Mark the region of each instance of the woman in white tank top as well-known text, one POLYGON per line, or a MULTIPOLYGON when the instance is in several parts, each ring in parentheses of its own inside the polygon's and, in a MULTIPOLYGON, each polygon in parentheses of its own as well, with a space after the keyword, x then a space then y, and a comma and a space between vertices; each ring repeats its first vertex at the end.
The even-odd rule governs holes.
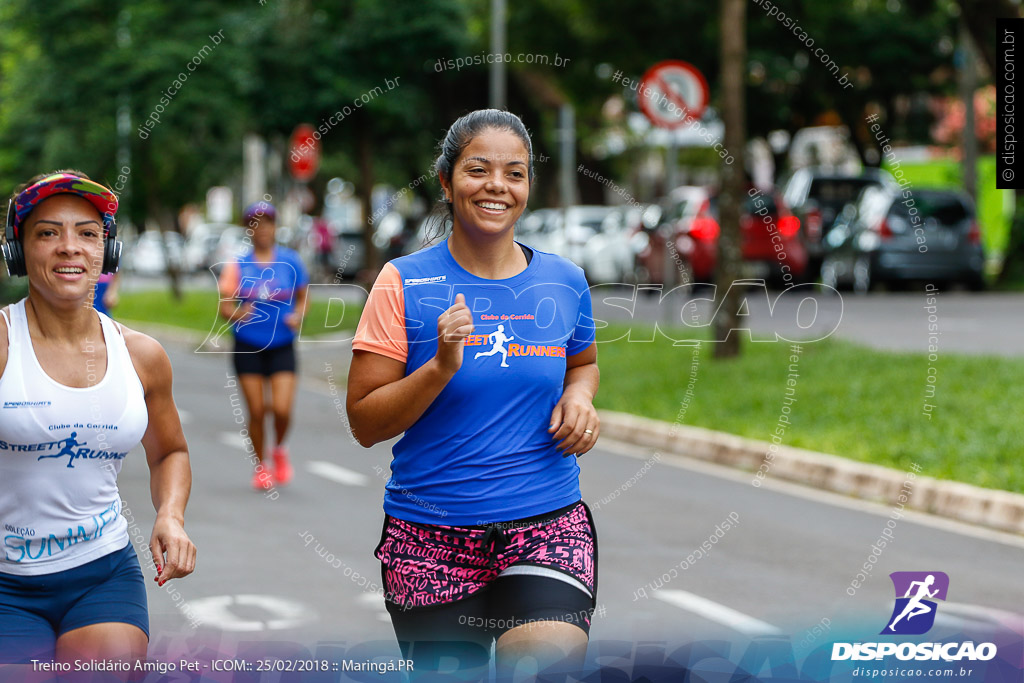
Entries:
POLYGON ((27 298, 0 311, 0 662, 41 652, 59 660, 90 659, 133 661, 146 658, 148 630, 144 588, 115 482, 124 457, 141 441, 146 451, 156 515, 149 548, 159 584, 192 573, 197 552, 184 529, 184 514, 191 486, 189 454, 172 394, 172 370, 166 353, 156 340, 117 324, 92 308, 93 286, 102 271, 116 270, 120 246, 115 241, 117 199, 110 190, 73 171, 37 177, 14 197, 9 211, 4 256, 11 274, 26 274, 30 286, 27 298))

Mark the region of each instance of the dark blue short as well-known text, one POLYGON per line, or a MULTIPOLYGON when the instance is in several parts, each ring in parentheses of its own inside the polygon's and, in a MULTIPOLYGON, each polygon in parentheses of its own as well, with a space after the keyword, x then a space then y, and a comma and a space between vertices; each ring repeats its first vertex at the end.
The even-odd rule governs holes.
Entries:
POLYGON ((28 663, 31 659, 50 660, 54 658, 57 638, 69 631, 94 624, 115 622, 135 625, 149 635, 148 605, 144 580, 134 548, 129 542, 124 548, 69 570, 34 576, 20 576, 0 572, 0 663, 28 663))

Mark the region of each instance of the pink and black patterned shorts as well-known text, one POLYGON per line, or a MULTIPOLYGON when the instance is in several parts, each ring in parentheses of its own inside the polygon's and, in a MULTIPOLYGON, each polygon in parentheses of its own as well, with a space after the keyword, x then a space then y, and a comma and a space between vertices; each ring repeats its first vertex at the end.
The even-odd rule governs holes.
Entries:
POLYGON ((462 527, 413 523, 387 516, 375 555, 382 563, 382 572, 387 601, 407 609, 445 605, 464 599, 486 587, 508 568, 521 565, 542 567, 563 573, 585 586, 594 598, 596 594, 596 535, 589 509, 581 501, 548 514, 516 521, 496 523, 478 527, 462 527))

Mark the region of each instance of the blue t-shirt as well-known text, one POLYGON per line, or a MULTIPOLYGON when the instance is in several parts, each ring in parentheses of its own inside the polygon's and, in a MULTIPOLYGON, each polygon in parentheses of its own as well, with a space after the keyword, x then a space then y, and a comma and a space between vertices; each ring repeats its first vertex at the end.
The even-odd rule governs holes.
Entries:
POLYGON ((384 509, 390 515, 411 522, 454 525, 476 525, 540 515, 580 500, 579 469, 575 457, 562 455, 548 430, 552 411, 562 395, 567 356, 586 350, 595 339, 588 285, 581 269, 566 259, 536 250, 526 270, 511 278, 493 281, 472 275, 457 263, 445 242, 389 263, 374 286, 353 342, 353 349, 377 352, 406 362, 407 376, 436 355, 438 316, 454 304, 456 293, 464 294, 476 328, 464 345, 462 366, 417 422, 412 425, 393 449, 392 475, 386 486, 384 509))
POLYGON ((98 279, 95 286, 93 304, 95 309, 104 314, 110 316, 110 312, 107 308, 103 300, 106 293, 113 278, 112 274, 103 274, 98 279))
POLYGON ((285 321, 286 316, 295 310, 296 296, 299 290, 308 285, 309 279, 306 269, 299 256, 294 250, 276 245, 272 262, 256 262, 252 250, 237 259, 238 281, 232 296, 243 302, 254 302, 253 313, 248 320, 234 323, 233 328, 236 339, 263 349, 281 347, 294 341, 295 334, 285 321))

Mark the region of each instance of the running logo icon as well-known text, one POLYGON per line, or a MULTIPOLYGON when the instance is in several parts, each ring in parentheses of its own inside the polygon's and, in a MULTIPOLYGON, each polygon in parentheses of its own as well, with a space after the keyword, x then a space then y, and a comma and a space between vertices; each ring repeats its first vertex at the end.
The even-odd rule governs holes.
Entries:
POLYGON ((933 571, 929 572, 894 572, 889 575, 893 582, 896 596, 895 605, 887 626, 880 634, 918 635, 926 633, 932 628, 936 616, 937 604, 934 600, 946 600, 949 583, 948 575, 942 572, 933 571))
POLYGON ((493 348, 487 352, 479 352, 474 356, 474 360, 478 359, 482 356, 487 357, 492 356, 501 352, 502 358, 500 367, 506 368, 511 367, 507 364, 508 354, 508 350, 504 347, 504 343, 512 341, 516 338, 510 336, 506 336, 504 332, 504 325, 499 324, 496 331, 487 335, 488 341, 493 340, 493 348))

